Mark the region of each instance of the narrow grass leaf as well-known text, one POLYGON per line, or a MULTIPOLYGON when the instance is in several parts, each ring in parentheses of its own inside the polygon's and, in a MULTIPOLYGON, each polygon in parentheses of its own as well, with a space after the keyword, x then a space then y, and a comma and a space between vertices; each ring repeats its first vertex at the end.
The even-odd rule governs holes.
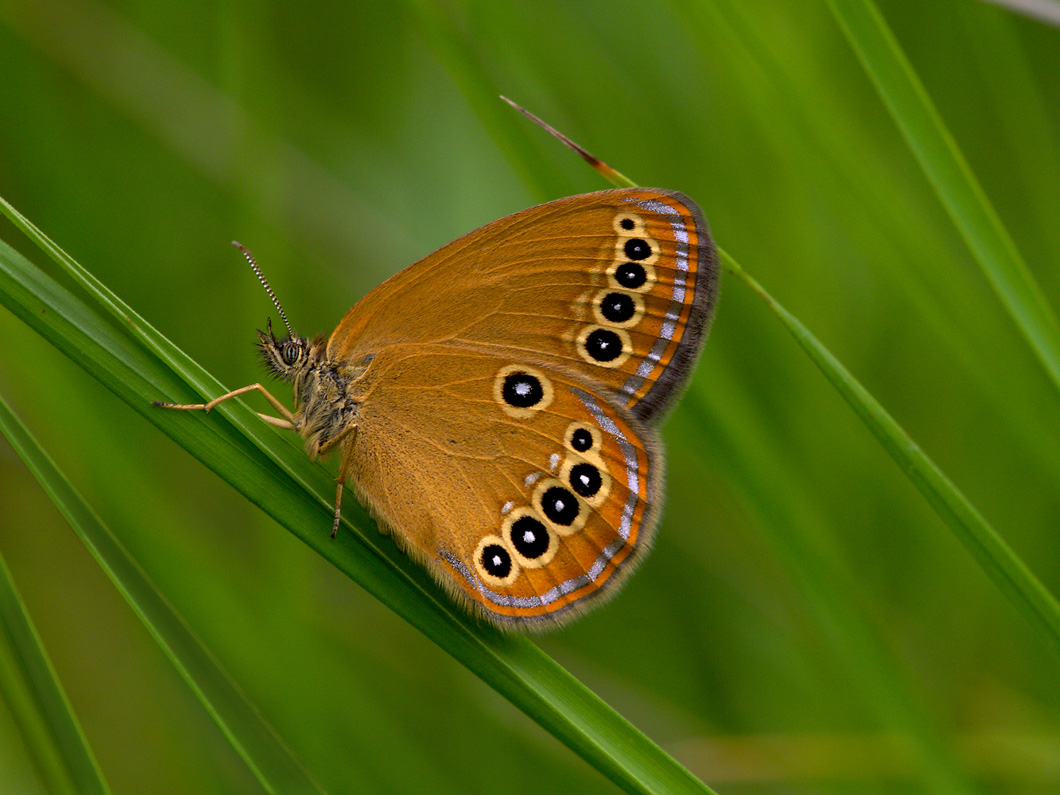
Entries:
POLYGON ((0 398, 0 429, 104 571, 148 630, 266 790, 272 793, 319 793, 324 792, 259 712, 107 527, 85 502, 4 401, 0 398))
MULTIPOLYGON (((110 791, 19 593, 4 559, 0 555, 0 692, 19 726, 25 745, 33 759, 36 768, 49 792, 92 795, 105 795, 110 791)), ((5 403, 0 399, 0 431, 10 439, 9 428, 10 413, 5 403)))
POLYGON ((1028 268, 1010 235, 994 209, 882 15, 870 0, 829 0, 829 6, 940 199, 985 275, 1056 386, 1060 389, 1060 324, 1053 309, 1028 268))
POLYGON ((777 302, 725 252, 720 252, 724 265, 760 296, 777 315, 814 362, 842 396, 988 575, 1049 648, 1060 655, 1060 604, 968 500, 886 411, 802 323, 777 302))

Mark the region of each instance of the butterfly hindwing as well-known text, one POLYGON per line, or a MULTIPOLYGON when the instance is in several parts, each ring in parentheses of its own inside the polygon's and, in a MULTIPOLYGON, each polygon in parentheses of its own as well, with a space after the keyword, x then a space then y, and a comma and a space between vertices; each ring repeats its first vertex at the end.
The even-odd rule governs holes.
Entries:
POLYGON ((628 410, 611 405, 604 391, 575 374, 542 363, 515 360, 487 349, 448 344, 403 344, 382 349, 357 385, 357 431, 342 454, 350 457, 351 477, 363 501, 413 556, 425 563, 446 587, 499 626, 541 626, 561 620, 603 593, 611 593, 647 547, 657 512, 662 463, 655 435, 628 410))

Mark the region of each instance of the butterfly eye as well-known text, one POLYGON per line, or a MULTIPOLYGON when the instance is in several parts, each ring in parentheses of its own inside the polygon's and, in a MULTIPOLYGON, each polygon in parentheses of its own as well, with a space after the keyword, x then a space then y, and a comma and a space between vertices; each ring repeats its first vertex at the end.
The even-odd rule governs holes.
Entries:
POLYGON ((298 342, 290 341, 283 345, 282 356, 284 361, 287 365, 292 366, 297 362, 301 354, 301 346, 298 342))

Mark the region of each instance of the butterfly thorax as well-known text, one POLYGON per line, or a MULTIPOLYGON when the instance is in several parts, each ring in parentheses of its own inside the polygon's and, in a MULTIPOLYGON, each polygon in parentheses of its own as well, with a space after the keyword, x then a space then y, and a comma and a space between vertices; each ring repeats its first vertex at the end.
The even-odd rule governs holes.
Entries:
POLYGON ((261 357, 272 375, 293 385, 296 430, 306 441, 307 453, 314 458, 327 452, 356 427, 357 403, 350 395, 350 385, 356 378, 356 373, 333 365, 327 358, 325 337, 319 336, 310 341, 296 334, 282 340, 276 340, 270 327, 267 334, 259 331, 261 357))

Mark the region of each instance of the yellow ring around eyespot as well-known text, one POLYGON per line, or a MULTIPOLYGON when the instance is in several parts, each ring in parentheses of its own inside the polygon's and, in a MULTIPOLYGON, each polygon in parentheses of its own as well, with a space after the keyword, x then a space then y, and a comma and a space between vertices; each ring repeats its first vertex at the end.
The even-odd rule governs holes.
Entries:
POLYGON ((489 535, 482 538, 476 547, 472 560, 476 573, 485 584, 492 587, 506 587, 512 585, 520 574, 521 568, 514 551, 504 539, 496 535, 489 535), (491 545, 496 545, 501 547, 508 553, 511 564, 511 570, 505 578, 499 578, 486 571, 481 562, 481 555, 485 547, 491 545))
POLYGON ((651 251, 650 255, 642 259, 633 260, 625 251, 625 245, 634 237, 618 239, 615 244, 616 254, 616 260, 621 262, 632 261, 642 265, 650 265, 656 262, 659 258, 661 254, 661 248, 658 242, 652 238, 645 236, 637 236, 636 239, 640 239, 650 247, 651 251))
POLYGON ((645 225, 643 219, 638 215, 631 213, 618 213, 613 220, 613 227, 616 233, 622 237, 644 237, 645 233, 645 225), (632 229, 625 229, 621 226, 621 222, 626 219, 631 220, 634 225, 632 229))
POLYGON ((536 368, 520 364, 505 365, 499 370, 494 382, 493 393, 494 399, 508 415, 520 419, 528 419, 538 412, 548 407, 553 400, 554 392, 551 382, 541 371, 536 368), (513 373, 524 373, 536 379, 542 388, 542 398, 531 407, 522 407, 512 406, 505 401, 503 395, 503 389, 506 378, 513 373))
POLYGON ((501 534, 507 542, 507 546, 514 551, 514 557, 523 568, 530 569, 539 568, 548 564, 554 557, 559 547, 557 535, 547 520, 530 507, 521 507, 515 509, 505 517, 505 521, 502 525, 501 534), (549 536, 549 546, 545 553, 538 558, 534 559, 527 558, 519 553, 517 546, 511 536, 512 528, 516 521, 524 516, 530 516, 539 521, 549 536))
POLYGON ((611 288, 599 291, 593 299, 592 306, 594 315, 599 323, 614 328, 629 328, 637 324, 643 317, 645 311, 643 299, 639 293, 629 291, 623 288, 611 288), (602 312, 602 304, 605 297, 613 293, 620 293, 629 296, 634 302, 635 308, 633 316, 625 321, 617 322, 607 319, 602 312))
POLYGON ((602 447, 602 435, 600 429, 594 425, 582 422, 572 422, 568 426, 565 432, 564 439, 564 446, 571 452, 583 456, 594 454, 598 454, 602 447), (576 450, 573 445, 573 435, 578 430, 584 430, 590 434, 592 443, 588 450, 582 451, 576 450))
POLYGON ((630 336, 626 330, 619 328, 614 328, 596 324, 586 327, 580 332, 574 344, 579 354, 590 364, 609 368, 617 368, 626 361, 632 353, 632 344, 630 336), (619 356, 609 361, 601 361, 594 358, 589 354, 586 344, 589 336, 597 329, 609 331, 618 336, 622 344, 622 350, 619 356))
POLYGON ((532 502, 534 507, 547 526, 554 530, 560 536, 570 535, 582 529, 590 513, 585 506, 584 500, 571 489, 568 485, 556 478, 549 478, 540 482, 534 492, 532 502), (570 493, 578 503, 579 509, 577 516, 570 525, 557 524, 550 519, 543 507, 543 496, 546 491, 553 486, 557 486, 570 493))
POLYGON ((650 264, 646 264, 648 260, 634 261, 624 258, 613 261, 606 270, 606 275, 609 285, 615 289, 629 292, 644 293, 648 292, 652 290, 657 281, 657 276, 654 267, 650 264), (619 267, 628 263, 639 265, 643 267, 646 277, 643 284, 635 288, 627 287, 619 283, 615 276, 615 274, 619 267))
POLYGON ((594 508, 599 508, 606 500, 611 490, 612 480, 601 458, 597 456, 587 459, 577 455, 568 455, 565 459, 560 471, 560 479, 575 493, 578 498, 594 508), (593 466, 601 476, 601 485, 596 494, 587 497, 577 492, 571 483, 571 471, 574 466, 583 463, 593 466))

